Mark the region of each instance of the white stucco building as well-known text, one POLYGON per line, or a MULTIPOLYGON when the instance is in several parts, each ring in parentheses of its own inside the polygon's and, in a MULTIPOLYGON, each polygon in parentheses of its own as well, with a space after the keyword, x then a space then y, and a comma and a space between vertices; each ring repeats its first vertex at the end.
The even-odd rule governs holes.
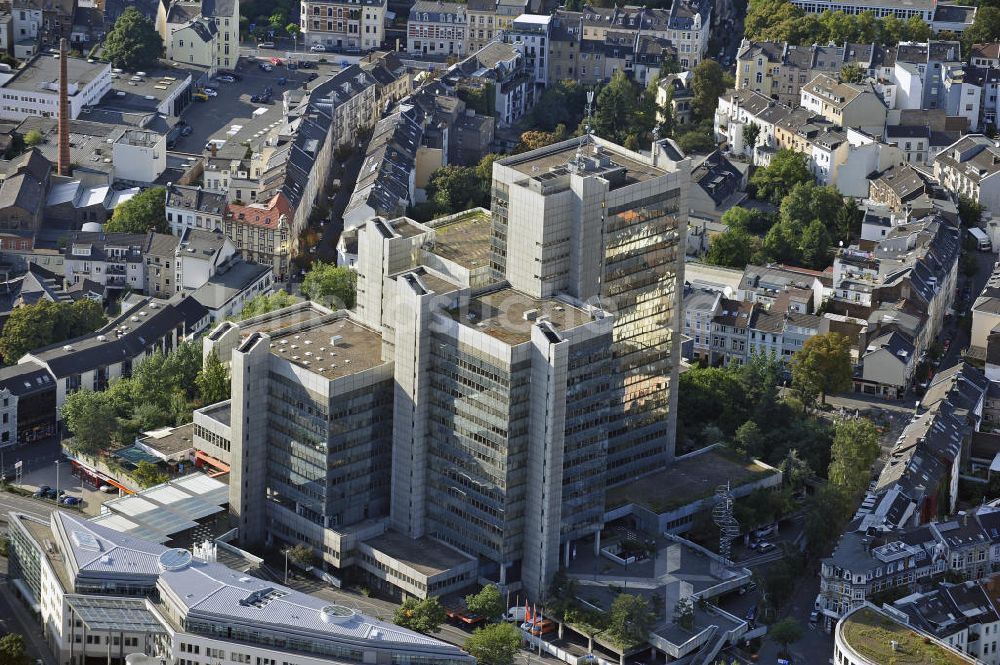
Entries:
MULTIPOLYGON (((59 106, 58 102, 59 90, 60 60, 56 55, 40 54, 32 58, 5 83, 0 86, 0 119, 19 121, 29 117, 57 117, 59 106)), ((71 119, 77 119, 83 107, 97 104, 104 95, 111 90, 111 63, 89 62, 83 58, 67 57, 68 89, 71 119)))

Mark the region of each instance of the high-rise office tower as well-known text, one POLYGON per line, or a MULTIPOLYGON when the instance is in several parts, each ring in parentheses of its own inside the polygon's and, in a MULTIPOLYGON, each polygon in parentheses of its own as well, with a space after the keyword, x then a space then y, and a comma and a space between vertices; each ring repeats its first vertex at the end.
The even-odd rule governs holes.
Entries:
POLYGON ((239 515, 242 541, 308 542, 334 572, 357 565, 379 589, 437 596, 484 578, 503 583, 519 582, 536 599, 581 538, 600 540, 607 485, 657 468, 672 458, 678 348, 672 331, 678 329, 688 163, 670 143, 657 144, 652 155, 641 155, 589 135, 498 162, 494 171, 494 211, 472 211, 422 225, 408 218, 367 220, 357 231, 358 304, 354 312, 331 313, 311 304, 216 329, 205 344, 232 359, 232 398, 229 408, 210 407, 195 414, 196 433, 230 442, 210 450, 232 463, 231 509, 239 515))
POLYGON ((497 276, 523 292, 538 297, 560 292, 596 304, 614 314, 615 401, 609 425, 608 482, 614 485, 648 472, 673 459, 676 425, 676 386, 680 353, 679 341, 689 174, 689 164, 669 141, 658 142, 649 158, 593 136, 582 136, 493 163, 491 262, 497 276))

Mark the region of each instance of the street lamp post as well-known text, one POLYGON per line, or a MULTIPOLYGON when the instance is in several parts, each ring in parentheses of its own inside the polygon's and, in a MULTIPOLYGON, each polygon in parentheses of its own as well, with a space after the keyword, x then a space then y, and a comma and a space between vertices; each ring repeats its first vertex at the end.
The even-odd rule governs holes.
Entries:
POLYGON ((56 459, 55 463, 56 473, 56 480, 55 489, 56 501, 58 504, 59 496, 59 473, 60 461, 56 459))
POLYGON ((284 580, 284 584, 288 585, 288 554, 289 552, 287 546, 283 552, 285 560, 284 580))

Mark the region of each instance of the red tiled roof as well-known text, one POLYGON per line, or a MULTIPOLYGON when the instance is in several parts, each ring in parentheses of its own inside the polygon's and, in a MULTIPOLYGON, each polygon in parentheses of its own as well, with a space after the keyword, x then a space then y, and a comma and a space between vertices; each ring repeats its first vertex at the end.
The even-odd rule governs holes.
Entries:
POLYGON ((277 229, 280 218, 284 216, 286 223, 290 223, 295 212, 290 203, 283 193, 279 192, 265 204, 259 202, 247 205, 241 205, 230 203, 227 207, 226 219, 253 226, 264 228, 277 229))

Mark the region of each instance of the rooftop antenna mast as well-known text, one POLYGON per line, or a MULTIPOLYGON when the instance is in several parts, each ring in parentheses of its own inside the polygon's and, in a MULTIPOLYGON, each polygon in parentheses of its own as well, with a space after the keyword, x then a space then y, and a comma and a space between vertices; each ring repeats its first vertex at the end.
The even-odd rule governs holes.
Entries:
POLYGON ((581 137, 581 140, 578 144, 576 155, 576 162, 579 167, 583 166, 582 155, 582 147, 587 139, 593 135, 592 120, 592 115, 594 96, 594 90, 588 90, 586 94, 587 103, 585 109, 586 116, 585 131, 585 137, 581 137))

